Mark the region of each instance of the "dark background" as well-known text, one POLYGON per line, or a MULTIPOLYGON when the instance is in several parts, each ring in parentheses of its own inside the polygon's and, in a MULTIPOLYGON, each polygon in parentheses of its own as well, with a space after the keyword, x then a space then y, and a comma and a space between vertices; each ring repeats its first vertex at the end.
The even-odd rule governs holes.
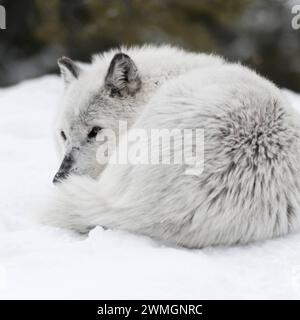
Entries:
POLYGON ((8 86, 28 78, 40 76, 44 74, 57 72, 56 59, 63 54, 76 59, 88 61, 92 53, 102 51, 121 44, 168 43, 181 46, 186 49, 218 53, 234 61, 238 60, 249 65, 281 86, 300 92, 300 30, 293 30, 291 26, 292 15, 291 8, 293 0, 153 0, 0 0, 0 4, 6 8, 7 30, 0 30, 0 86, 8 86))

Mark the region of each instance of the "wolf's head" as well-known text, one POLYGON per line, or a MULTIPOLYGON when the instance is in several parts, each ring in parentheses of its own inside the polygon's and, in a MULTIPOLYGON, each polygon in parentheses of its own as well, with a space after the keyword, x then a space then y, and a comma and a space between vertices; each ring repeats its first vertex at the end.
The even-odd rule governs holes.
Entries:
POLYGON ((117 53, 109 59, 96 67, 91 66, 86 68, 68 58, 64 57, 60 58, 58 62, 65 85, 65 89, 62 101, 56 121, 55 138, 58 149, 61 156, 61 164, 59 169, 54 178, 53 183, 58 182, 66 178, 69 174, 88 175, 95 179, 105 167, 97 162, 96 155, 97 149, 101 142, 96 137, 100 135, 103 129, 110 129, 117 132, 119 120, 128 121, 128 126, 130 126, 136 114, 136 109, 141 103, 141 95, 142 81, 137 68, 132 59, 127 55, 123 53, 117 53))

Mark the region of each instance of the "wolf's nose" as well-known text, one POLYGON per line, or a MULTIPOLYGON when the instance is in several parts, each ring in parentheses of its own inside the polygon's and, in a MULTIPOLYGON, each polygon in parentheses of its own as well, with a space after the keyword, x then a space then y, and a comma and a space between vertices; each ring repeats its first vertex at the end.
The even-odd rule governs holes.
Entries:
POLYGON ((56 184, 62 182, 62 180, 66 178, 66 174, 64 172, 60 172, 60 171, 56 173, 54 177, 52 182, 54 183, 52 184, 56 184))
POLYGON ((61 165, 53 179, 53 183, 55 184, 60 182, 66 178, 71 171, 74 160, 72 153, 68 153, 64 158, 61 165))

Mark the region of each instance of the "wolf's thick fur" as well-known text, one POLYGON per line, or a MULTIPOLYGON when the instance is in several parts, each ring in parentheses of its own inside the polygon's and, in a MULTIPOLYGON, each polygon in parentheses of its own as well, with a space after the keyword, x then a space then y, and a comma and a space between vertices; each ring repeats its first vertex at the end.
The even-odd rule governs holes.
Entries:
MULTIPOLYGON (((91 162, 84 162, 82 173, 92 176, 99 175, 96 181, 86 176, 71 175, 58 186, 54 204, 44 218, 48 223, 84 232, 94 226, 122 229, 191 248, 199 248, 210 245, 243 243, 283 235, 299 229, 300 191, 300 118, 285 99, 281 91, 274 84, 241 65, 225 63, 220 57, 188 53, 171 47, 141 47, 121 50, 135 62, 132 79, 139 75, 139 81, 130 87, 120 86, 119 96, 115 96, 110 90, 118 81, 114 82, 113 74, 107 75, 111 61, 118 51, 111 51, 95 58, 90 67, 77 75, 65 69, 65 79, 68 83, 57 121, 58 132, 64 128, 68 128, 71 141, 84 126, 78 122, 79 115, 102 126, 115 128, 117 119, 128 119, 133 128, 202 128, 205 132, 205 161, 203 173, 199 176, 185 175, 185 165, 110 165, 100 168, 91 162)), ((83 156, 93 153, 82 151, 83 156)))

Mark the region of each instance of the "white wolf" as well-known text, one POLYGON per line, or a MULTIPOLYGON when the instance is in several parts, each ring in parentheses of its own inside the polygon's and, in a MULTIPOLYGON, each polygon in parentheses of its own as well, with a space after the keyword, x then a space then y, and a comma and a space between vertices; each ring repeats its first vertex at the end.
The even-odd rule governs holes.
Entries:
POLYGON ((120 229, 152 237, 170 243, 192 248, 199 248, 210 245, 245 243, 286 234, 299 229, 300 189, 300 118, 274 84, 241 65, 228 63, 218 56, 191 53, 167 46, 158 47, 144 46, 111 51, 94 57, 93 61, 86 69, 68 58, 60 58, 59 63, 65 82, 65 91, 56 122, 56 139, 63 161, 54 181, 57 185, 55 202, 44 217, 47 223, 84 232, 97 225, 107 228, 120 229), (119 120, 127 120, 131 129, 138 128, 180 129, 193 128, 204 128, 204 170, 201 175, 185 175, 186 165, 115 165, 111 164, 101 165, 96 161, 96 154, 103 128, 117 129, 119 120))

